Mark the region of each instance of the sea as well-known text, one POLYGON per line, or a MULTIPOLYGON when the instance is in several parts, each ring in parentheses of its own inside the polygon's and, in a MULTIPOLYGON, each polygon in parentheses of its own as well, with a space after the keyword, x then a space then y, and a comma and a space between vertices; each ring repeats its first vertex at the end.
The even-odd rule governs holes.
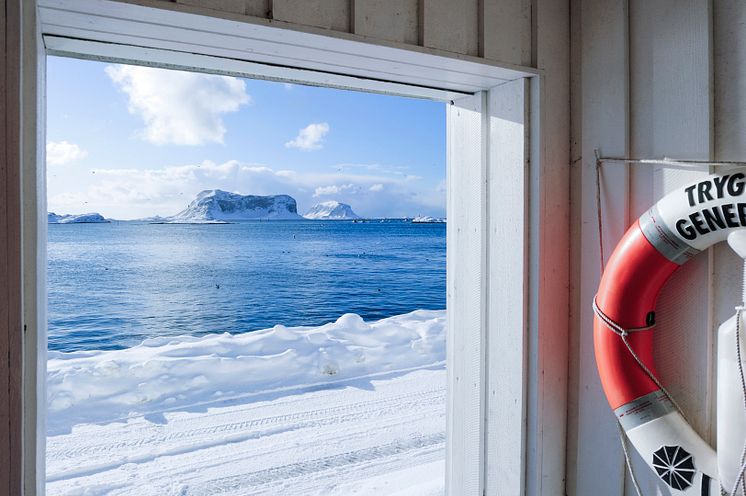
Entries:
POLYGON ((363 222, 341 221, 251 221, 227 224, 154 224, 131 222, 116 222, 101 224, 49 224, 48 231, 48 349, 58 351, 105 350, 130 348, 152 337, 249 332, 276 326, 316 326, 336 320, 345 313, 356 313, 368 322, 421 309, 445 309, 446 299, 446 225, 442 223, 415 223, 399 220, 373 220, 363 222))

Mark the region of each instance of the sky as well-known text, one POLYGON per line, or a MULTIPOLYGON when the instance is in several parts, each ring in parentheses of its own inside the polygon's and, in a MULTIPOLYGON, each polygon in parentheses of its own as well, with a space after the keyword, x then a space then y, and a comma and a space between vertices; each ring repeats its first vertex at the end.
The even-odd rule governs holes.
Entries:
POLYGON ((299 85, 114 64, 48 56, 47 79, 47 169, 48 211, 60 214, 98 212, 108 218, 133 219, 157 215, 166 216, 180 212, 201 190, 214 189, 253 195, 288 194, 295 198, 301 215, 317 203, 332 200, 350 204, 355 212, 364 217, 409 217, 417 215, 445 216, 445 103, 431 101, 299 85))

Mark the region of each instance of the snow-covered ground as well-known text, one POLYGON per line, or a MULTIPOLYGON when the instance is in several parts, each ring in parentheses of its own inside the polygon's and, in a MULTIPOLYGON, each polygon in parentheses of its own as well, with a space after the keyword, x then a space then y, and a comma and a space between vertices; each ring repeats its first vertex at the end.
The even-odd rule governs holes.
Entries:
POLYGON ((368 495, 427 496, 443 494, 445 426, 445 311, 419 311, 367 324, 351 313, 334 322, 317 328, 276 328, 240 335, 213 335, 202 338, 152 339, 126 351, 50 353, 48 377, 48 402, 47 489, 49 495, 243 495, 368 495))

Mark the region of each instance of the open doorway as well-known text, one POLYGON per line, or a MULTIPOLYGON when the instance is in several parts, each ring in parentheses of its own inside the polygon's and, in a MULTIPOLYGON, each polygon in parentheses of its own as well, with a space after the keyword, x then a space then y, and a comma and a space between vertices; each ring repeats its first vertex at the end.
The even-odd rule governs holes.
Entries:
POLYGON ((446 226, 445 221, 445 103, 290 84, 51 57, 47 69, 47 136, 49 321, 47 487, 49 495, 83 491, 111 494, 349 494, 442 494, 444 485, 445 429, 446 226))

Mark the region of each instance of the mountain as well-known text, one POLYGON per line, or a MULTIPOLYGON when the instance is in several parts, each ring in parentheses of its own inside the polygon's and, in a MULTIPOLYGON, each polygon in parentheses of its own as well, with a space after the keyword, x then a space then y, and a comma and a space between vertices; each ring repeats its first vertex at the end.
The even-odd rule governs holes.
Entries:
POLYGON ((98 213, 76 214, 67 214, 59 215, 49 211, 48 216, 48 223, 51 224, 85 223, 108 223, 111 222, 98 213))
POLYGON ((281 220, 295 220, 303 218, 297 213, 297 207, 295 199, 287 195, 258 196, 252 195, 242 195, 215 189, 217 190, 204 190, 188 205, 186 209, 171 217, 166 221, 177 223, 197 223, 264 219, 281 220))
POLYGON ((315 205, 303 216, 307 219, 320 220, 336 220, 359 219, 360 217, 355 213, 349 205, 335 201, 326 201, 315 205))

